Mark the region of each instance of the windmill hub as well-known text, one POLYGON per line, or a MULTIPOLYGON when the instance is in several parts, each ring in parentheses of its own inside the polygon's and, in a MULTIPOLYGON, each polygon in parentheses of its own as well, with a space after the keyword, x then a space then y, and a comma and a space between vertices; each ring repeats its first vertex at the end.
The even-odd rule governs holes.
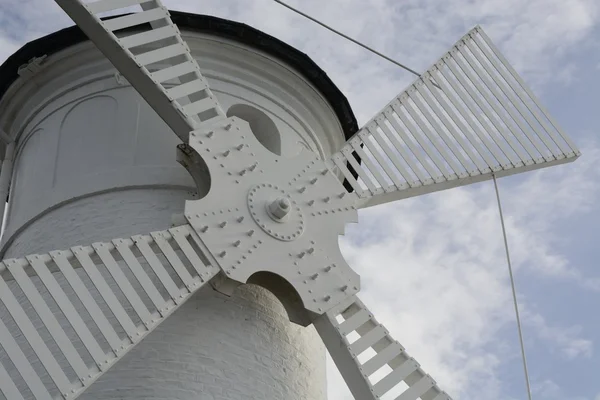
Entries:
POLYGON ((263 183, 254 186, 250 190, 247 197, 247 201, 248 209, 253 219, 264 232, 277 239, 284 241, 292 241, 301 236, 304 230, 304 217, 302 212, 296 201, 291 198, 290 194, 276 185, 267 183, 263 183))
POLYGON ((289 200, 284 197, 280 197, 275 200, 268 205, 267 210, 270 216, 274 221, 283 223, 287 221, 287 217, 291 208, 291 204, 289 200))

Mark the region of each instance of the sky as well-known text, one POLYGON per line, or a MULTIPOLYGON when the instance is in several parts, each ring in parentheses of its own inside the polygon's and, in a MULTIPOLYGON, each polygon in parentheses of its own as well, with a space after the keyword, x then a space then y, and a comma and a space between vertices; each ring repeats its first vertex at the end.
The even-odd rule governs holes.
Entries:
MULTIPOLYGON (((574 163, 501 179, 499 183, 512 258, 534 399, 600 400, 600 349, 600 317, 596 307, 600 302, 600 274, 597 270, 600 248, 596 243, 600 214, 600 141, 597 131, 600 127, 600 1, 588 0, 288 0, 290 4, 418 71, 424 71, 467 31, 479 23, 579 147, 583 155, 574 163)), ((359 224, 350 225, 339 242, 347 261, 362 276, 361 300, 454 399, 526 399, 526 394, 505 254, 493 185, 490 181, 361 210, 359 224)), ((413 80, 413 75, 296 15, 270 0, 163 0, 169 9, 214 15, 246 23, 297 47, 316 61, 347 96, 361 125, 413 80)), ((27 41, 73 24, 53 2, 46 0, 0 0, 0 63, 27 41)), ((328 362, 329 400, 346 400, 352 398, 332 363, 328 362)))

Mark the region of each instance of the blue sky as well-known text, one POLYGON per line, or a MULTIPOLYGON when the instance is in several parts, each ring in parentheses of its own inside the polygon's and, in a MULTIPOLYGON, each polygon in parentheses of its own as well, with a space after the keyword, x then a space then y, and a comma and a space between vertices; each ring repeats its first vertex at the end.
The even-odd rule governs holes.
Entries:
MULTIPOLYGON (((502 179, 500 185, 513 260, 534 398, 553 400, 600 400, 598 343, 600 339, 600 318, 596 312, 600 299, 598 228, 600 221, 600 77, 600 2, 593 0, 409 0, 293 0, 289 3, 422 72, 471 27, 480 23, 584 153, 574 164, 502 179)), ((456 399, 526 399, 524 383, 501 232, 491 181, 437 193, 361 211, 360 224, 350 226, 340 243, 347 260, 361 275, 363 284, 362 299, 416 359, 456 399)), ((209 14, 245 22, 293 45, 311 56, 347 95, 360 122, 364 122, 414 79, 410 74, 337 37, 268 0, 164 0, 170 9, 209 14)), ((71 24, 59 8, 48 0, 0 0, 0 62, 27 41, 71 24)), ((351 397, 333 366, 329 370, 330 400, 345 400, 351 397)))

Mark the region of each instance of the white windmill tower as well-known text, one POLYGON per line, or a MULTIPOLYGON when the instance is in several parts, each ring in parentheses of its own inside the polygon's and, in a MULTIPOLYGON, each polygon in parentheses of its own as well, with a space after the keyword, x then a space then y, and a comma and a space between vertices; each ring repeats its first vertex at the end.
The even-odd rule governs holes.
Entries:
POLYGON ((55 50, 41 63, 33 59, 4 95, 1 123, 11 141, 0 181, 12 180, 0 293, 0 390, 6 399, 103 398, 325 399, 323 353, 316 339, 320 336, 356 399, 376 399, 393 394, 403 400, 435 400, 450 399, 356 297, 360 278, 347 266, 336 244, 345 224, 356 221, 356 209, 574 160, 580 155, 478 26, 474 29, 344 144, 342 136, 352 123, 351 114, 329 81, 310 72, 283 55, 288 48, 277 42, 278 61, 264 48, 243 39, 244 27, 220 20, 177 14, 190 45, 185 43, 167 11, 158 0, 101 0, 89 4, 76 0, 56 0, 118 70, 117 75, 90 45, 70 32, 68 45, 47 41, 55 50), (283 323, 275 301, 260 290, 245 290, 246 298, 226 299, 212 290, 231 295, 240 284, 250 282, 265 287, 281 301, 292 324, 283 323), (96 15, 133 6, 141 8, 133 14, 102 20, 96 15), (178 160, 190 174, 173 165, 176 143, 178 160), (173 214, 180 213, 175 228, 168 229, 173 214), (13 150, 16 154, 14 175, 10 173, 13 150), (188 190, 193 180, 198 200, 188 190), (293 156, 300 138, 303 150, 293 156), (133 88, 148 102, 139 102, 133 88), (385 375, 375 383, 369 378, 385 375))

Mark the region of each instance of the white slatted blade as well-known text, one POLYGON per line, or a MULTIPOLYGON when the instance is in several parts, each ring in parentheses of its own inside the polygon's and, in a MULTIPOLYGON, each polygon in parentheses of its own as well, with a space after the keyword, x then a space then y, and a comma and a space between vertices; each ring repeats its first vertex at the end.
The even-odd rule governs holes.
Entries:
POLYGON ((314 325, 326 346, 332 358, 354 397, 361 400, 386 398, 400 400, 452 400, 445 392, 441 391, 434 380, 422 370, 417 362, 405 352, 404 348, 390 336, 386 329, 378 322, 359 299, 355 296, 314 320, 314 325))
POLYGON ((205 122, 211 122, 224 117, 224 113, 209 87, 187 45, 183 40, 177 27, 172 21, 168 11, 159 0, 102 0, 91 2, 84 2, 80 0, 55 0, 63 9, 176 134, 183 142, 187 143, 189 132, 205 122), (135 9, 135 13, 101 21, 97 14, 107 12, 130 12, 135 9))
POLYGON ((168 230, 101 243, 17 259, 4 260, 0 266, 0 392, 8 399, 34 398, 39 399, 73 399, 77 397, 198 290, 218 273, 219 269, 205 262, 198 236, 188 224, 168 230))
POLYGON ((361 205, 365 207, 490 179, 493 174, 499 177, 573 161, 580 155, 578 149, 562 131, 479 26, 465 35, 445 55, 355 134, 330 161, 329 166, 348 181, 362 200, 361 205), (361 165, 354 159, 355 154, 362 159, 361 165), (358 177, 354 178, 350 168, 355 170, 358 177))

